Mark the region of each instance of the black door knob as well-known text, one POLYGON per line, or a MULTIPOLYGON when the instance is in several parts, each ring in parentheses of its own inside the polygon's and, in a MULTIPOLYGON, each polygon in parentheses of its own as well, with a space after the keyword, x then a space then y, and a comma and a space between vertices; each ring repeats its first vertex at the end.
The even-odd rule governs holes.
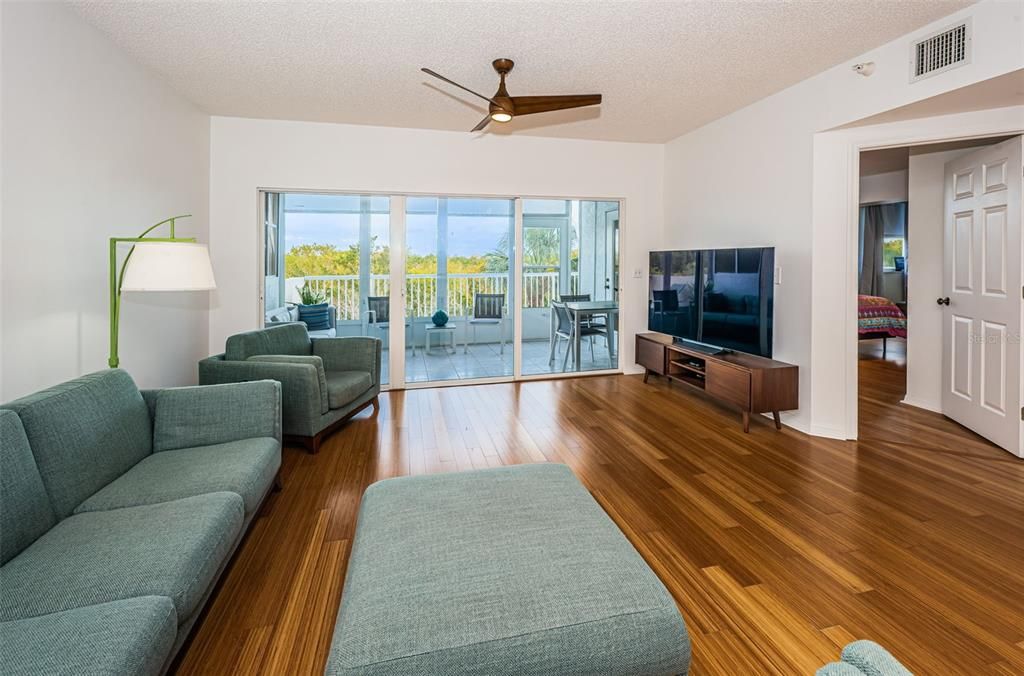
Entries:
POLYGON ((945 298, 941 298, 937 299, 937 304, 949 306, 950 304, 950 298, 948 297, 943 297, 945 298))

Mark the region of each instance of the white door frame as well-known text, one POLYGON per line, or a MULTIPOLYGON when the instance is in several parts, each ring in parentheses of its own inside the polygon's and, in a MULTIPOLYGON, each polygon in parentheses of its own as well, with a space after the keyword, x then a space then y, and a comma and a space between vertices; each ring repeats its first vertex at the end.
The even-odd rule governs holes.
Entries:
MULTIPOLYGON (((388 364, 388 389, 403 389, 405 385, 405 361, 407 332, 405 326, 406 295, 405 280, 406 256, 405 238, 406 234, 406 195, 391 195, 390 199, 389 230, 389 250, 390 254, 389 271, 390 307, 389 311, 388 364)), ((410 340, 414 340, 411 329, 409 333, 410 340)))
POLYGON ((812 402, 810 433, 841 439, 857 439, 858 430, 857 255, 859 232, 859 153, 866 151, 1024 133, 1024 106, 993 109, 822 132, 814 135, 812 222, 811 395, 807 400, 812 402))

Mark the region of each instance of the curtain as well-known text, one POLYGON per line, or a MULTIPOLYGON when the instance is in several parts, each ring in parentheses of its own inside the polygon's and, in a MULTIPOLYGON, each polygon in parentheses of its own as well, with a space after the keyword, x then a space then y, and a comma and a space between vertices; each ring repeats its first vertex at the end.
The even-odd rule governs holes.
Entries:
POLYGON ((883 240, 886 232, 891 230, 905 218, 905 203, 896 203, 865 206, 861 208, 862 215, 861 253, 860 275, 858 293, 865 295, 882 296, 883 275, 883 240))

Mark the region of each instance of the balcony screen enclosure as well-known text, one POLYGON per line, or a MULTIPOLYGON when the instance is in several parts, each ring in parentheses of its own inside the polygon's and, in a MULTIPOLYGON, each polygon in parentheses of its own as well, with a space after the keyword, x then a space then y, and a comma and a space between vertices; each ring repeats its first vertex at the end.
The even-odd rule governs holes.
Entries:
MULTIPOLYGON (((558 335, 552 304, 564 298, 618 303, 619 202, 564 199, 520 199, 437 196, 400 196, 297 192, 262 192, 261 196, 264 251, 262 266, 265 322, 295 319, 303 291, 333 306, 336 318, 333 333, 338 336, 371 335, 384 340, 384 380, 390 382, 392 325, 402 324, 404 383, 415 383, 537 375, 618 368, 617 353, 602 335, 583 336, 577 365, 571 333, 558 335), (522 263, 516 266, 517 226, 521 228, 522 263), (393 297, 392 282, 401 279, 405 297, 393 297), (439 328, 433 319, 441 310, 449 321, 439 328), (393 239, 401 240, 400 256, 392 254, 393 239), (521 342, 518 351, 513 345, 518 333, 521 342)), ((580 317, 586 324, 611 324, 610 332, 617 331, 617 311, 580 317)))

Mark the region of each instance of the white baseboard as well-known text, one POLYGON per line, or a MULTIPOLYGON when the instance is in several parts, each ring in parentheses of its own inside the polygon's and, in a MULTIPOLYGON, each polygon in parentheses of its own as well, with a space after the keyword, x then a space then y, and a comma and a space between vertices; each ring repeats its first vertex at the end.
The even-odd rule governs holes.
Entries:
POLYGON ((809 434, 813 436, 821 437, 840 440, 847 440, 847 436, 844 428, 822 425, 816 425, 812 424, 807 432, 809 434))
POLYGON ((922 400, 905 397, 900 403, 942 414, 941 404, 938 404, 922 400))

